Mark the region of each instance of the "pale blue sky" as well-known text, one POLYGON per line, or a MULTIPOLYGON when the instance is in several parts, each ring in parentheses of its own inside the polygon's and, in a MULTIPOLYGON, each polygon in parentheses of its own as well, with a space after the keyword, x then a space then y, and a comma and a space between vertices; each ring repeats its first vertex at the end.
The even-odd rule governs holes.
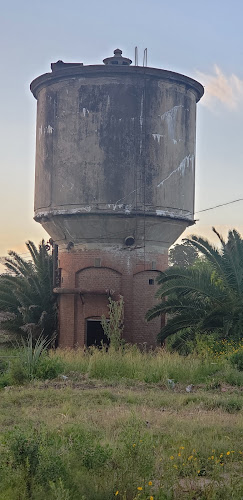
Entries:
MULTIPOLYGON (((36 102, 28 89, 30 81, 42 73, 50 71, 50 63, 59 59, 87 64, 101 64, 103 58, 111 55, 114 48, 121 48, 125 56, 134 59, 134 46, 138 45, 141 64, 143 48, 148 47, 148 65, 176 71, 198 79, 205 86, 206 96, 198 106, 196 176, 196 211, 201 209, 238 198, 243 197, 243 49, 242 32, 243 2, 239 0, 205 0, 201 2, 190 0, 168 2, 163 0, 125 0, 119 3, 109 0, 98 1, 68 0, 45 0, 41 2, 11 0, 1 3, 1 30, 0 34, 1 64, 0 98, 1 102, 0 129, 1 144, 0 225, 1 229, 0 256, 5 254, 9 248, 24 251, 24 242, 31 238, 37 243, 46 234, 39 225, 32 220, 33 214, 35 129, 36 102)), ((210 235, 208 229, 215 224, 224 234, 228 227, 238 227, 243 232, 243 201, 227 207, 196 215, 200 220, 192 231, 210 235)))

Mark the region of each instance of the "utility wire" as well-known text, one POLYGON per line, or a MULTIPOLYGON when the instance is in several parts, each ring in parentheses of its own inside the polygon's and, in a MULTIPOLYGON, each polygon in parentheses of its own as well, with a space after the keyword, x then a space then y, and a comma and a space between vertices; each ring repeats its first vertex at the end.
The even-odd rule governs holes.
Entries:
POLYGON ((216 205, 212 207, 207 208, 194 212, 195 214, 200 213, 211 210, 228 205, 241 201, 243 201, 243 198, 238 198, 240 199, 237 199, 224 203, 216 205))
MULTIPOLYGON (((200 210, 193 212, 187 212, 182 215, 185 215, 186 216, 200 213, 213 210, 219 208, 233 204, 238 202, 243 201, 243 198, 239 198, 230 201, 200 210)), ((113 236, 118 236, 120 233, 113 233, 115 234, 111 234, 107 235, 110 237, 113 236)), ((182 210, 182 209, 174 207, 166 207, 169 208, 177 210, 182 210)), ((28 252, 24 253, 18 254, 21 256, 28 255, 28 252)), ((2 259, 4 260, 6 256, 0 256, 0 259, 2 259)), ((89 240, 93 240, 95 238, 88 238, 89 240)), ((154 223, 151 225, 155 225, 158 223, 154 223)), ((121 233, 122 235, 123 233, 123 232, 121 233)))
MULTIPOLYGON (((231 200, 231 201, 220 204, 210 207, 200 210, 193 212, 189 212, 184 209, 177 207, 163 207, 164 210, 168 209, 181 211, 184 213, 179 215, 186 215, 184 216, 192 215, 203 212, 208 211, 221 207, 232 204, 238 202, 243 201, 243 198, 237 198, 239 199, 231 200)), ((129 195, 127 195, 125 196, 119 200, 114 204, 112 205, 116 205, 117 203, 127 197, 129 195)), ((58 205, 62 207, 68 206, 65 204, 58 205)), ((128 194, 130 195, 136 191, 137 190, 135 190, 128 194)), ((143 187, 143 185, 138 188, 140 189, 144 188, 143 187)), ((76 203, 74 204, 69 204, 70 206, 75 205, 76 205, 76 203)), ((160 209, 161 209, 161 207, 157 207, 160 209)), ((45 208, 43 207, 42 207, 43 210, 45 208)), ((81 215, 85 215, 84 213, 81 215)), ((60 215, 64 215, 66 214, 62 214, 60 215)), ((46 208, 48 208, 49 207, 44 207, 46 208)))

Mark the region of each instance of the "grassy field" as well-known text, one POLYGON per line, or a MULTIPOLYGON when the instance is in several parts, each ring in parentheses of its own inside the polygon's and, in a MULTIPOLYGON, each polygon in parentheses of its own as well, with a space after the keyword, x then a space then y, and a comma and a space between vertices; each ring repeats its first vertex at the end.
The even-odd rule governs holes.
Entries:
POLYGON ((108 500, 116 498, 120 500, 203 499, 243 499, 243 373, 232 366, 226 357, 199 356, 183 357, 161 351, 154 353, 142 353, 133 347, 121 352, 94 351, 90 353, 79 351, 54 351, 44 358, 38 375, 44 380, 30 380, 16 386, 20 372, 17 351, 2 351, 2 356, 11 355, 9 364, 2 376, 0 423, 0 500, 108 500), (59 372, 54 380, 48 379, 47 374, 55 374, 50 367, 59 372), (193 384, 191 392, 187 392, 189 384, 193 384))

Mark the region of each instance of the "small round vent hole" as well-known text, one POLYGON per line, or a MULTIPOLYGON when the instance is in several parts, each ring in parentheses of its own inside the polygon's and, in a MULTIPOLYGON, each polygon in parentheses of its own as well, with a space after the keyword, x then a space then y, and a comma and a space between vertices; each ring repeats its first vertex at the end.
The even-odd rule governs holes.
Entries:
POLYGON ((132 246, 134 244, 135 240, 133 236, 129 236, 125 238, 125 242, 126 246, 132 246))

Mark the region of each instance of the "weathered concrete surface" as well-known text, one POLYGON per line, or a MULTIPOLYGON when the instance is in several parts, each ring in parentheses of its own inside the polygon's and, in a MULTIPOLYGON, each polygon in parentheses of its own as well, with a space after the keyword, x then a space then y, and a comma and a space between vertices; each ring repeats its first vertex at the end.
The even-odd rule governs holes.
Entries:
POLYGON ((165 240, 167 249, 193 220, 194 194, 195 133, 196 104, 203 92, 201 85, 182 75, 152 68, 97 66, 80 66, 74 68, 70 67, 38 78, 32 83, 31 88, 38 101, 37 118, 35 218, 41 222, 54 239, 81 242, 94 237, 101 242, 104 237, 112 243, 115 228, 119 226, 120 242, 130 233, 136 235, 136 243, 141 244, 144 231, 143 227, 139 230, 138 216, 148 215, 147 227, 151 222, 151 216, 161 222, 153 232, 153 240, 160 242, 165 240), (100 214, 109 216, 107 220, 96 216, 100 214), (98 220, 102 220, 97 233, 98 220), (91 219, 94 232, 89 226, 91 219), (169 230, 169 220, 173 220, 169 230), (107 223, 110 229, 107 233, 107 223))

